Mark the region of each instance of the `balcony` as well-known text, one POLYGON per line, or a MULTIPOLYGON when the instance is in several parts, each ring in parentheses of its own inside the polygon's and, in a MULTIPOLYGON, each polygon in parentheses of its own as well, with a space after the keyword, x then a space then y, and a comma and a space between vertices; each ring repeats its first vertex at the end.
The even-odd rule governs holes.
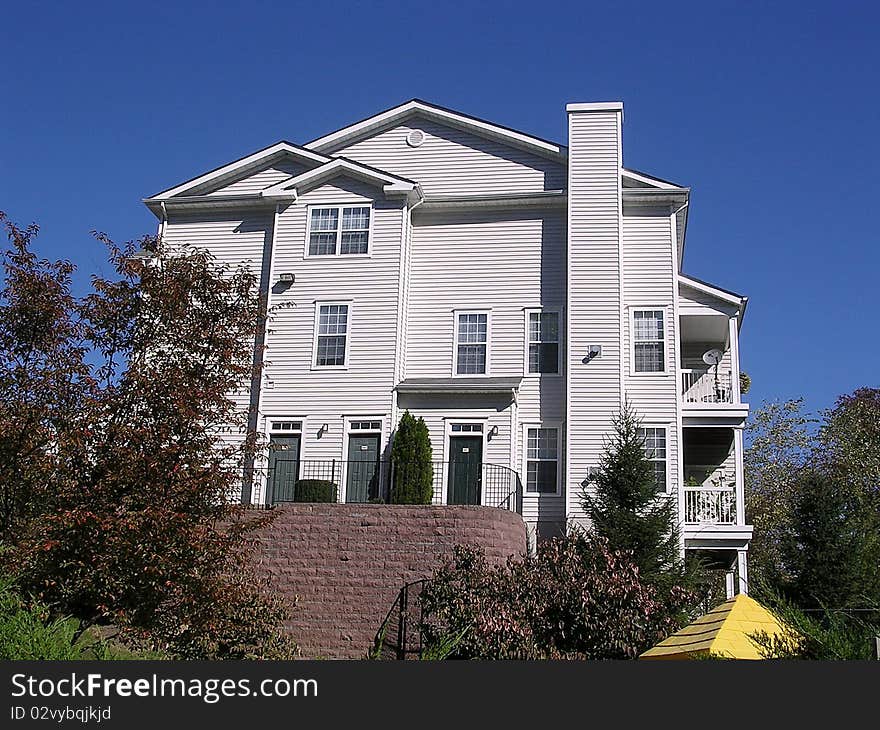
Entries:
POLYGON ((709 488, 702 486, 685 486, 684 490, 685 504, 685 525, 737 525, 736 502, 736 492, 734 487, 709 488))
MULTIPOLYGON (((270 506, 285 503, 301 501, 308 482, 323 482, 335 492, 337 501, 351 503, 376 503, 387 502, 396 483, 415 477, 416 468, 401 467, 385 460, 354 461, 338 460, 313 460, 293 459, 276 463, 266 476, 266 504, 270 506)), ((518 472, 506 466, 482 462, 447 462, 435 461, 430 463, 430 469, 434 504, 457 504, 487 506, 521 512, 522 486, 518 472)))
POLYGON ((730 371, 722 370, 716 373, 713 368, 709 369, 684 368, 680 370, 682 381, 681 390, 683 403, 690 405, 717 404, 731 404, 735 403, 732 385, 732 376, 730 371))

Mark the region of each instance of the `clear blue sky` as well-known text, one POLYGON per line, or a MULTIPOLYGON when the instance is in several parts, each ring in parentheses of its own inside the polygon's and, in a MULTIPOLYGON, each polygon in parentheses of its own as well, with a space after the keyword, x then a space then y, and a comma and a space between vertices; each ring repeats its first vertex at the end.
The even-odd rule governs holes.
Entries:
POLYGON ((105 267, 102 249, 88 235, 97 228, 122 241, 156 229, 140 198, 283 138, 300 143, 415 96, 551 139, 564 141, 566 101, 624 100, 624 164, 693 188, 685 272, 751 296, 742 342, 743 364, 753 378, 752 402, 803 395, 812 409, 829 406, 836 395, 862 385, 880 386, 880 343, 876 306, 880 253, 876 214, 880 172, 880 11, 873 2, 775 3, 406 2, 402 3, 260 2, 243 3, 10 3, 4 8, 0 71, 0 208, 21 224, 36 221, 43 227, 39 246, 46 255, 71 258, 85 275, 105 267))

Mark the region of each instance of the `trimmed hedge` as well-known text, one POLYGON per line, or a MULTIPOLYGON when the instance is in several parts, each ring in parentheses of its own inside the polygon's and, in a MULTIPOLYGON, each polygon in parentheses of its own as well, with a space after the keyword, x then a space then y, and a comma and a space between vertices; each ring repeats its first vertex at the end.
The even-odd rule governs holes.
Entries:
POLYGON ((294 492, 294 502, 301 503, 335 503, 337 500, 337 485, 333 482, 327 480, 313 479, 301 479, 296 482, 294 492))

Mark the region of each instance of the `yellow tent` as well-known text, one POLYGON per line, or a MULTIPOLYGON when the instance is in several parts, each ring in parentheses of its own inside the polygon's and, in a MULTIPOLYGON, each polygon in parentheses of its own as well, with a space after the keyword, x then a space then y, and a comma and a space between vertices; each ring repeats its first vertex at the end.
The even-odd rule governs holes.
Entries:
POLYGON ((640 659, 690 659, 708 655, 731 659, 762 659, 757 646, 749 637, 763 632, 769 635, 780 635, 784 633, 784 629, 773 615, 758 602, 744 594, 740 594, 721 604, 680 631, 668 637, 658 644, 640 655, 640 659))

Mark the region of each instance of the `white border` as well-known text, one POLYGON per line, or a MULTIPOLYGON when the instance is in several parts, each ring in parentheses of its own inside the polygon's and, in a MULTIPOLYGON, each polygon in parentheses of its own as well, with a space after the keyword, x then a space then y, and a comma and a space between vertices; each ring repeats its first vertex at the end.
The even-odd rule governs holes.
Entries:
POLYGON ((347 472, 349 460, 350 436, 355 435, 379 435, 378 451, 379 473, 379 479, 380 489, 386 475, 384 474, 385 464, 382 456, 387 436, 387 415, 343 415, 342 464, 339 489, 339 503, 347 503, 347 472), (380 429, 351 430, 351 424, 358 421, 380 421, 380 429))
POLYGON ((325 371, 342 370, 347 370, 350 362, 350 353, 352 329, 352 325, 353 299, 334 299, 332 300, 315 300, 314 305, 313 343, 310 367, 311 370, 325 371), (317 353, 319 318, 319 314, 321 306, 329 306, 331 305, 348 305, 348 312, 346 334, 346 341, 344 361, 343 365, 317 365, 317 353))
MULTIPOLYGON (((627 306, 628 312, 627 316, 629 360, 629 375, 636 378, 651 377, 666 377, 675 376, 675 368, 670 369, 669 365, 670 343, 669 305, 632 304, 627 306), (663 341, 663 363, 664 369, 660 371, 637 372, 635 368, 635 331, 634 316, 636 312, 658 312, 663 311, 664 336, 663 341)), ((673 331, 673 335, 678 334, 673 331)))
POLYGON ((444 416, 444 440, 443 445, 444 455, 442 474, 442 504, 448 505, 448 468, 451 461, 451 449, 450 438, 458 436, 477 436, 475 432, 467 432, 454 434, 451 429, 452 425, 481 424, 482 428, 481 478, 481 485, 480 504, 484 506, 484 493, 482 488, 483 466, 486 462, 488 443, 489 417, 464 417, 444 416))
MULTIPOLYGON (((667 496, 675 496, 678 492, 678 488, 674 491, 670 491, 671 482, 670 479, 670 464, 672 451, 670 441, 670 430, 674 428, 674 424, 653 421, 649 422, 645 421, 640 424, 638 428, 645 429, 651 428, 658 429, 663 429, 665 433, 666 455, 665 461, 666 481, 665 490, 656 492, 658 495, 667 496)), ((682 460, 683 449, 678 457, 682 460)))
POLYGON ((562 337, 563 333, 562 306, 548 306, 546 307, 530 307, 524 309, 524 349, 523 376, 529 378, 552 377, 550 378, 562 377, 563 357, 563 348, 562 337), (557 325, 557 343, 558 347, 557 364, 557 373, 551 373, 529 372, 529 349, 531 342, 529 338, 530 331, 529 326, 529 321, 531 313, 556 313, 558 318, 557 325))
POLYGON ((563 470, 562 466, 564 459, 562 444, 563 431, 562 421, 527 421, 520 424, 522 432, 522 451, 521 458, 522 490, 523 498, 527 497, 533 499, 537 498, 558 497, 562 495, 562 476, 563 470), (529 492, 527 487, 528 477, 527 467, 528 463, 528 428, 540 428, 549 429, 554 427, 557 431, 557 486, 555 492, 529 492))
MULTIPOLYGON (((470 377, 475 378, 489 377, 491 372, 492 308, 459 308, 453 309, 453 337, 452 360, 451 368, 453 377, 466 378, 470 377), (487 318, 486 345, 486 367, 484 373, 457 373, 457 357, 459 326, 459 316, 467 314, 485 314, 487 318)), ((478 343, 462 343, 465 344, 480 344, 478 343)))
POLYGON ((364 259, 372 257, 373 232, 374 220, 374 207, 371 201, 350 202, 344 201, 329 201, 325 203, 314 203, 306 206, 306 232, 303 251, 303 259, 364 259), (363 254, 340 254, 342 231, 342 209, 346 207, 368 207, 370 211, 369 216, 369 226, 367 244, 367 252, 363 254), (311 216, 312 209, 329 209, 334 208, 339 210, 337 233, 336 252, 332 254, 310 254, 311 216))

